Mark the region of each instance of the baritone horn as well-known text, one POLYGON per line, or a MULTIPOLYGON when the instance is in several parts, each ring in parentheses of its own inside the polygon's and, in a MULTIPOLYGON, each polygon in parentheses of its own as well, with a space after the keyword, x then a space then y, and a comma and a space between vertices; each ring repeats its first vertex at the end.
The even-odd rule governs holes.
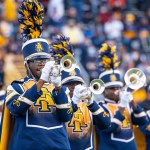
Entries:
POLYGON ((146 77, 145 75, 140 69, 136 68, 132 68, 128 70, 125 74, 124 78, 127 89, 128 87, 134 91, 135 90, 137 90, 146 85, 146 77))
POLYGON ((102 94, 105 88, 104 82, 102 80, 98 79, 93 79, 90 84, 90 87, 89 88, 93 94, 102 94))
POLYGON ((69 72, 74 70, 76 66, 76 62, 74 58, 74 57, 67 55, 66 55, 61 59, 60 64, 61 67, 64 71, 69 72))

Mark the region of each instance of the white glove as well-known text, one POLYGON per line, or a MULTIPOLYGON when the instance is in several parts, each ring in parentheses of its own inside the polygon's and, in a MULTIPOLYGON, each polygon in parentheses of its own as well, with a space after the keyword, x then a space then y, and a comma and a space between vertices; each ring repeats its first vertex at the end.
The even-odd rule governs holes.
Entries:
POLYGON ((72 99, 75 104, 77 104, 81 102, 82 101, 86 102, 87 104, 87 106, 93 103, 93 99, 91 91, 90 92, 89 88, 85 87, 82 85, 77 85, 74 90, 73 96, 72 99))
POLYGON ((51 69, 50 76, 50 80, 52 84, 56 87, 62 86, 61 85, 61 69, 60 65, 54 65, 51 69))
POLYGON ((79 93, 79 89, 81 86, 81 84, 80 84, 76 86, 75 87, 73 93, 72 102, 73 100, 74 104, 76 104, 80 103, 79 93))
POLYGON ((50 76, 56 76, 54 77, 58 76, 61 76, 61 69, 60 65, 56 65, 52 66, 50 73, 50 76))
POLYGON ((45 65, 43 69, 42 68, 42 73, 40 79, 41 79, 47 82, 49 81, 49 77, 51 70, 55 63, 55 61, 48 61, 45 65))
POLYGON ((127 107, 129 103, 133 100, 133 97, 131 92, 123 91, 122 90, 119 94, 120 98, 120 102, 119 105, 121 107, 127 107))

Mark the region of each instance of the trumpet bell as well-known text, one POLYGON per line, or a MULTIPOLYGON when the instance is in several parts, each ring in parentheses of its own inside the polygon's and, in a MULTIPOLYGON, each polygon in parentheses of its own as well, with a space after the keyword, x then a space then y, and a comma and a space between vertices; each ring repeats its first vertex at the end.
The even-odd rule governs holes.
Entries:
POLYGON ((90 86, 91 87, 89 87, 92 93, 97 94, 102 94, 105 88, 104 82, 102 80, 98 79, 95 79, 91 81, 90 86))
POLYGON ((132 68, 128 70, 125 74, 124 78, 126 85, 130 88, 134 90, 140 89, 141 87, 145 86, 146 82, 146 76, 145 75, 140 69, 136 68, 132 68))
POLYGON ((61 67, 64 71, 69 72, 74 70, 76 66, 76 62, 74 58, 71 56, 67 55, 65 56, 61 59, 60 64, 61 67))

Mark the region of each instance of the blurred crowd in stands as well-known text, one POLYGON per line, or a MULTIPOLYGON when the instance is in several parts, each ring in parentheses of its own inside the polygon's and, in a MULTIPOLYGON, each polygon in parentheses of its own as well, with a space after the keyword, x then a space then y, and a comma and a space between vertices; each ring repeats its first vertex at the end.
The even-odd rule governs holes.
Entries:
MULTIPOLYGON (((88 74, 91 80, 98 77, 99 73, 95 64, 95 61, 97 56, 97 52, 103 42, 108 42, 117 45, 117 51, 120 57, 121 63, 120 67, 122 71, 122 79, 125 73, 129 68, 138 67, 145 73, 147 77, 147 82, 149 86, 150 80, 150 0, 40 0, 45 8, 45 17, 43 27, 43 37, 47 39, 51 42, 54 36, 61 33, 66 36, 70 37, 70 40, 73 45, 76 59, 80 62, 85 70, 88 74)), ((0 71, 1 81, 4 77, 3 65, 4 67, 4 56, 8 54, 21 54, 21 49, 22 41, 20 33, 19 26, 17 19, 17 10, 22 0, 1 0, 0 3, 0 71)))

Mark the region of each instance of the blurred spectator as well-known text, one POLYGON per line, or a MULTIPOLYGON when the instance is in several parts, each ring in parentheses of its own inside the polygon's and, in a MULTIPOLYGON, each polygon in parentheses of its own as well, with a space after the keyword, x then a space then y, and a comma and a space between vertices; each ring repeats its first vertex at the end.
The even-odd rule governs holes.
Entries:
POLYGON ((104 24, 109 20, 111 12, 110 13, 111 9, 110 11, 108 4, 104 2, 99 6, 98 16, 100 19, 102 24, 104 24))
POLYGON ((145 29, 141 29, 139 32, 139 38, 140 46, 140 50, 150 55, 150 37, 149 30, 145 29))
POLYGON ((61 28, 63 22, 64 12, 65 14, 64 9, 64 7, 63 0, 50 0, 48 4, 48 6, 47 15, 48 15, 50 19, 50 24, 53 26, 57 26, 55 27, 61 28))
POLYGON ((70 2, 68 2, 70 7, 74 7, 77 11, 77 18, 76 18, 78 22, 82 22, 83 12, 83 10, 84 0, 67 0, 70 2))
POLYGON ((69 19, 66 25, 63 27, 62 32, 64 35, 70 37, 70 41, 73 45, 77 44, 82 43, 84 42, 84 38, 85 38, 83 33, 80 27, 76 22, 74 19, 69 19))
POLYGON ((69 20, 69 19, 73 19, 77 21, 77 11, 75 7, 72 7, 68 8, 66 15, 66 19, 69 20))
POLYGON ((109 21, 106 22, 106 24, 104 24, 104 32, 105 32, 108 39, 112 39, 116 40, 122 37, 122 32, 124 28, 124 26, 122 22, 121 23, 121 19, 120 21, 118 17, 119 13, 118 15, 119 12, 115 13, 116 12, 113 12, 109 20, 109 21))
POLYGON ((83 10, 83 16, 82 20, 84 24, 87 24, 93 22, 93 17, 94 19, 93 13, 92 0, 86 0, 84 1, 83 10))
POLYGON ((17 16, 17 4, 15 0, 4 0, 4 16, 5 20, 10 21, 12 22, 16 20, 17 16))
POLYGON ((108 0, 109 5, 113 8, 118 7, 124 9, 126 6, 126 0, 108 0))
MULTIPOLYGON (((70 37, 70 40, 73 44, 75 51, 75 56, 81 63, 89 75, 91 79, 97 76, 98 79, 98 75, 95 74, 95 70, 91 71, 90 67, 95 68, 96 66, 91 65, 96 59, 95 52, 101 45, 101 43, 105 42, 110 39, 115 41, 117 45, 121 60, 121 64, 120 68, 122 72, 122 76, 130 67, 140 67, 144 72, 149 65, 150 67, 150 60, 149 62, 150 54, 150 9, 149 0, 144 1, 140 0, 133 0, 135 1, 127 0, 87 0, 39 0, 43 5, 45 9, 45 18, 43 26, 43 37, 47 39, 50 43, 53 39, 53 36, 57 35, 62 33, 70 37)), ((19 26, 18 22, 16 18, 16 11, 22 1, 23 0, 4 0, 0 2, 0 46, 1 46, 0 50, 4 51, 7 54, 21 54, 21 37, 19 29, 18 31, 19 26)), ((146 73, 148 82, 150 82, 149 72, 146 73)))
POLYGON ((148 18, 149 24, 150 22, 150 5, 149 5, 146 11, 146 17, 148 18))
POLYGON ((138 30, 144 29, 150 31, 149 23, 148 18, 144 17, 143 17, 141 19, 140 17, 139 24, 141 25, 138 26, 138 30))
POLYGON ((3 36, 6 37, 11 37, 12 34, 14 29, 13 24, 10 22, 6 21, 4 17, 1 17, 0 20, 0 30, 3 36))

